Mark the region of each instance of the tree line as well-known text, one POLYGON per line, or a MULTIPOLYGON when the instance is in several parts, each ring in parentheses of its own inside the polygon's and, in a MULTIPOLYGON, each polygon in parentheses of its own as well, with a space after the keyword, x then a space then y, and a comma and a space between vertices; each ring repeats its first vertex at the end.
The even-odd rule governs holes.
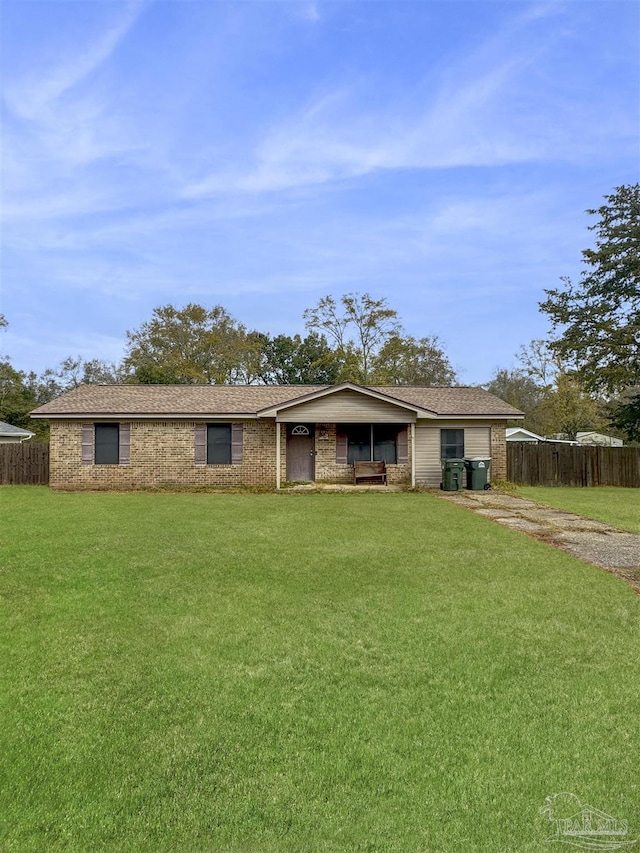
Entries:
MULTIPOLYGON (((436 335, 415 338, 403 330, 396 311, 383 299, 375 299, 368 294, 351 293, 337 299, 328 295, 303 313, 306 335, 272 335, 247 328, 219 305, 209 308, 192 302, 181 308, 170 305, 154 308, 151 318, 134 330, 128 331, 124 359, 117 363, 71 356, 39 374, 15 369, 8 358, 0 359, 0 420, 44 433, 42 425, 29 420, 30 410, 83 383, 184 384, 334 384, 345 380, 372 385, 404 384, 446 386, 457 382, 457 375, 436 335)), ((7 326, 7 320, 0 315, 0 326, 7 326)))
MULTIPOLYGON (((14 369, 8 357, 0 358, 0 420, 42 432, 46 428, 29 420, 29 410, 83 383, 194 384, 332 384, 346 380, 369 385, 453 385, 459 380, 441 341, 434 334, 415 339, 402 328, 398 314, 384 298, 376 299, 369 294, 349 293, 338 298, 328 295, 303 312, 305 335, 272 335, 246 328, 219 305, 210 308, 194 303, 179 308, 169 304, 155 308, 150 319, 126 334, 125 356, 119 364, 71 356, 40 374, 14 369)), ((483 387, 525 412, 525 427, 543 435, 560 434, 573 439, 579 430, 613 430, 630 440, 640 441, 640 185, 617 187, 601 207, 586 212, 600 218, 590 229, 595 232, 595 246, 582 252, 585 268, 577 282, 562 278, 563 287, 547 290, 539 309, 549 317, 551 329, 547 339, 534 340, 520 348, 517 368, 499 368, 483 387)), ((0 329, 8 324, 0 314, 0 329)))

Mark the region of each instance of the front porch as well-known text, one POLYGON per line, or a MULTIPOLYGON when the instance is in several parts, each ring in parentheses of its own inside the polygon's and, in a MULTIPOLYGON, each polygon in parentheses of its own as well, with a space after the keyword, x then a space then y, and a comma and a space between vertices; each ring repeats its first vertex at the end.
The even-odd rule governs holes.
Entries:
POLYGON ((374 488, 388 489, 393 486, 415 486, 415 467, 411 450, 415 428, 414 424, 398 423, 374 423, 339 424, 323 423, 276 423, 276 458, 280 460, 277 470, 276 488, 280 488, 283 483, 309 483, 331 487, 346 486, 359 489, 370 488, 370 484, 353 485, 353 461, 382 461, 386 462, 387 486, 374 485, 374 488))

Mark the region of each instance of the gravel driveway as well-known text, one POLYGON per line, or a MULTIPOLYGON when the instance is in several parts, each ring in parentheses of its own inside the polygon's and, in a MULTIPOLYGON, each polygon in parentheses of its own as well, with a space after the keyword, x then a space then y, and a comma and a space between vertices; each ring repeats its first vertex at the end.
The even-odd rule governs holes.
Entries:
POLYGON ((585 561, 600 567, 624 579, 640 594, 640 535, 624 532, 604 523, 584 518, 565 511, 546 507, 532 501, 506 494, 491 491, 481 492, 462 491, 458 492, 439 492, 443 498, 506 526, 521 531, 561 549, 585 561))

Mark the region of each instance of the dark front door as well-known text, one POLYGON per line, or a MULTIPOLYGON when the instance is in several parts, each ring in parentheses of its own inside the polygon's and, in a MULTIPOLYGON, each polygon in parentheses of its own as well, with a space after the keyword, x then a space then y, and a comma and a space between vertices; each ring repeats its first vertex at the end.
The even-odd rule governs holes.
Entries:
POLYGON ((298 481, 313 481, 315 477, 315 442, 313 428, 307 425, 294 425, 288 429, 287 438, 287 480, 291 482, 298 481))

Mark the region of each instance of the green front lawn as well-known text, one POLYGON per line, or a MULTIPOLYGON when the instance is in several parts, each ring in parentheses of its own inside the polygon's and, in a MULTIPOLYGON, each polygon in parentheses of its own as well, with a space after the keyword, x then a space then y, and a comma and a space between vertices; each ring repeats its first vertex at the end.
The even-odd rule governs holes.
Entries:
POLYGON ((520 496, 563 510, 606 523, 621 529, 640 534, 640 488, 606 487, 579 488, 561 487, 537 487, 521 486, 517 492, 520 496))
POLYGON ((4 487, 0 491, 0 558, 2 606, 0 849, 11 851, 404 851, 541 851, 553 827, 538 811, 548 795, 570 790, 584 802, 629 822, 630 838, 640 837, 639 599, 629 587, 611 575, 428 494, 54 494, 44 488, 4 487))

